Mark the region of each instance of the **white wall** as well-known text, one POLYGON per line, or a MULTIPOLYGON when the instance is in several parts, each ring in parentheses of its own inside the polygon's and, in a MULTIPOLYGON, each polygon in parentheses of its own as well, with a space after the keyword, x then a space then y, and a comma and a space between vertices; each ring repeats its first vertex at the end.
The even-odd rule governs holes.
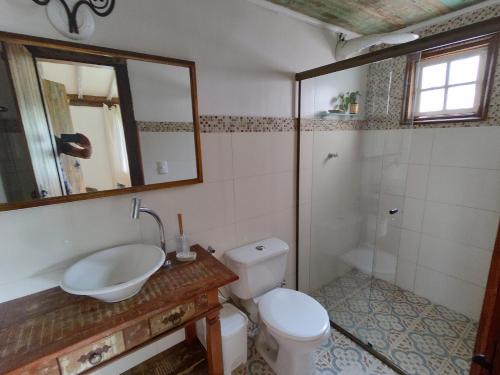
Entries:
POLYGON ((142 161, 145 183, 149 184, 190 179, 196 178, 197 174, 194 132, 151 132, 143 131, 139 134, 142 153, 142 161), (168 173, 164 174, 160 174, 156 163, 166 161, 168 166, 168 173))
POLYGON ((75 131, 84 134, 90 139, 92 146, 92 158, 88 159, 78 159, 81 165, 84 178, 85 186, 102 190, 108 190, 114 188, 112 176, 112 166, 109 151, 109 146, 107 145, 103 109, 95 107, 75 106, 70 106, 70 111, 75 131))
POLYGON ((406 187, 404 191, 404 213, 401 225, 402 231, 399 255, 397 281, 398 285, 478 320, 482 305, 500 213, 500 127, 425 129, 414 130, 411 136, 410 156, 407 165, 403 159, 401 171, 407 168, 406 187))
MULTIPOLYGON (((139 2, 131 0, 120 0, 113 14, 105 19, 97 19, 96 33, 90 42, 99 45, 193 60, 197 63, 200 114, 292 116, 294 96, 293 73, 331 62, 330 42, 336 38, 321 29, 259 7, 245 0, 179 0, 139 2)), ((146 205, 156 209, 165 221, 169 239, 176 233, 176 212, 184 212, 191 241, 214 246, 220 255, 232 247, 270 235, 282 237, 293 246, 294 236, 294 186, 293 165, 295 154, 293 132, 256 134, 246 133, 203 134, 202 144, 205 184, 138 194, 146 205), (260 153, 253 152, 259 147, 265 147, 260 153), (248 166, 242 175, 242 163, 248 166)), ((0 213, 1 256, 0 273, 0 288, 2 300, 57 284, 59 279, 51 273, 90 251, 121 243, 134 242, 156 242, 158 235, 154 222, 145 217, 139 222, 130 221, 128 214, 130 195, 0 213)), ((1 0, 0 26, 4 30, 47 37, 60 38, 46 20, 45 9, 29 1, 1 0)), ((289 279, 293 278, 293 252, 287 274, 289 279)))
POLYGON ((135 119, 139 121, 162 122, 160 121, 173 122, 193 122, 190 77, 189 69, 185 67, 180 67, 134 60, 128 60, 127 64, 133 103, 135 119))
POLYGON ((330 74, 309 80, 304 88, 313 88, 314 92, 303 91, 303 95, 310 95, 313 102, 303 106, 302 111, 303 118, 314 117, 318 117, 320 114, 332 109, 335 102, 331 100, 337 98, 340 94, 344 94, 348 92, 359 91, 361 95, 359 99, 359 115, 365 115, 365 102, 367 87, 367 83, 368 65, 357 67, 330 74))
MULTIPOLYGON (((130 0, 120 0, 111 16, 96 20, 96 33, 88 43, 196 61, 197 67, 200 114, 218 114, 266 116, 290 116, 293 111, 293 100, 294 88, 293 75, 297 72, 332 62, 331 44, 336 40, 336 35, 322 29, 260 7, 246 0, 154 0, 147 3, 130 0)), ((54 38, 63 38, 50 26, 45 14, 45 9, 29 1, 1 0, 0 26, 4 30, 54 38)))
POLYGON ((343 272, 341 255, 359 244, 376 243, 376 249, 398 257, 397 262, 386 276, 401 287, 478 320, 482 304, 500 213, 500 126, 493 127, 358 131, 303 132, 301 155, 312 162, 312 174, 307 174, 308 170, 303 163, 301 182, 304 191, 301 198, 301 259, 308 253, 307 266, 301 264, 301 289, 315 289, 331 281, 343 272), (333 148, 339 151, 340 157, 325 164, 319 159, 333 148), (359 230, 360 222, 372 220, 371 230, 359 230), (393 208, 400 208, 400 213, 391 217, 386 213, 393 208), (306 242, 310 232, 310 245, 306 242))

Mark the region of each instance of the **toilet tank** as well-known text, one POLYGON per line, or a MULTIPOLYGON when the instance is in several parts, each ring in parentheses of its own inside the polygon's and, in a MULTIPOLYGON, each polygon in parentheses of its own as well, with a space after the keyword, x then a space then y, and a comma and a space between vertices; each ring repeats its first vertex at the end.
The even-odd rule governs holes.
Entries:
POLYGON ((253 298, 281 285, 285 275, 287 260, 287 255, 289 248, 285 242, 276 238, 271 238, 243 246, 226 252, 224 256, 228 267, 239 276, 239 280, 229 285, 233 294, 244 300, 253 298))

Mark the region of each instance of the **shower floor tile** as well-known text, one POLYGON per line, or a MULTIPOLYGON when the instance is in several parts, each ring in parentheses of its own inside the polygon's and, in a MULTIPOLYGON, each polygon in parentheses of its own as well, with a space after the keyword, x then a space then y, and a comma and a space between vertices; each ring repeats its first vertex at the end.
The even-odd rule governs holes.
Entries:
POLYGON ((373 278, 357 270, 354 270, 311 293, 328 311, 331 320, 364 341, 370 343, 377 350, 409 374, 424 375, 447 375, 468 373, 478 327, 476 322, 461 314, 453 311, 443 306, 431 303, 430 301, 411 292, 400 288, 386 281, 373 278), (333 298, 331 291, 343 290, 344 292, 335 294, 337 298, 333 298), (344 290, 348 285, 350 290, 344 290))

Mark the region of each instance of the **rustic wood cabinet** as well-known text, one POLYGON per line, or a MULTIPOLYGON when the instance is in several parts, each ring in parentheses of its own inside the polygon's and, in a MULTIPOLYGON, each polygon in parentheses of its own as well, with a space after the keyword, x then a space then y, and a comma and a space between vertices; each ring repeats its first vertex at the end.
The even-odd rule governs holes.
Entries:
POLYGON ((186 341, 195 340, 195 322, 205 317, 207 322, 207 354, 210 374, 223 374, 219 313, 218 288, 237 280, 237 276, 197 244, 191 248, 198 254, 196 262, 186 263, 177 262, 174 254, 168 254, 173 264, 170 269, 161 269, 150 278, 139 294, 127 300, 110 304, 86 297, 67 294, 59 288, 52 289, 0 304, 0 374, 23 375, 41 374, 46 375, 74 375, 83 374, 111 362, 179 329, 186 329, 186 341))

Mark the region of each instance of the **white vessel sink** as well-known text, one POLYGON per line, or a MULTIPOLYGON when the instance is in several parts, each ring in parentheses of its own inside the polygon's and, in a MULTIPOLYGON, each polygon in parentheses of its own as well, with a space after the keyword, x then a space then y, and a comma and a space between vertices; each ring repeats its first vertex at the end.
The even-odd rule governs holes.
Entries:
POLYGON ((165 253, 158 247, 140 244, 133 244, 106 249, 93 254, 79 261, 66 270, 60 286, 66 292, 77 295, 86 295, 107 302, 116 302, 124 300, 137 294, 148 278, 162 266, 165 261, 165 253))

